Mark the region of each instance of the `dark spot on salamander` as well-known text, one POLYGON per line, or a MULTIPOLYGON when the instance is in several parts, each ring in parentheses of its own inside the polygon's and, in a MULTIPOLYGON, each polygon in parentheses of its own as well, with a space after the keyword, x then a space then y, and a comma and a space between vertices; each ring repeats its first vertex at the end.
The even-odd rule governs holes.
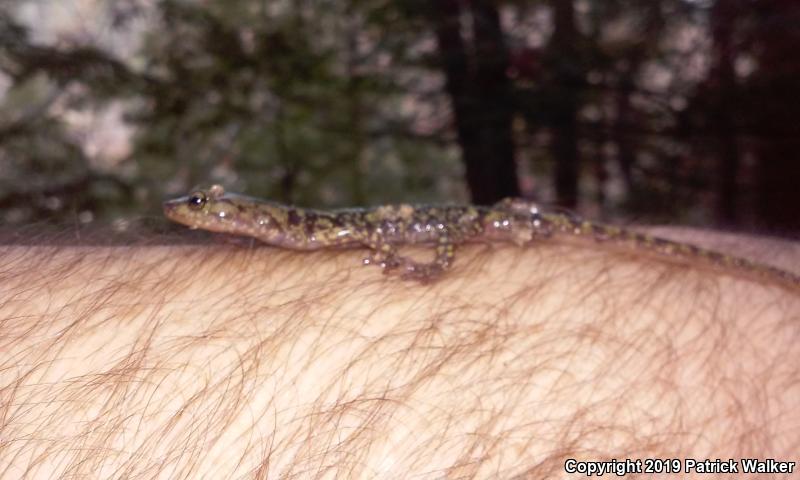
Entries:
POLYGON ((287 219, 288 225, 292 227, 296 227, 302 224, 307 220, 308 220, 309 214, 305 214, 301 213, 296 209, 292 209, 288 211, 287 219))
POLYGON ((595 239, 601 241, 611 239, 612 235, 608 228, 604 226, 596 224, 592 224, 591 228, 595 239))

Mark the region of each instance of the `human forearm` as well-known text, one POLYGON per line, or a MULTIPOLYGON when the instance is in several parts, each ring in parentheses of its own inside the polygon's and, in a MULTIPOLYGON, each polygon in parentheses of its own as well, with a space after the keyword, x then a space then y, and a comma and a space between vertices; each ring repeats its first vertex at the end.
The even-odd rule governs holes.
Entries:
POLYGON ((464 250, 450 276, 431 286, 404 283, 358 266, 359 252, 297 254, 276 250, 210 246, 86 248, 9 247, 4 250, 0 326, 4 415, 0 464, 4 477, 19 478, 25 470, 45 478, 67 472, 84 476, 192 477, 205 473, 223 477, 252 474, 371 477, 510 476, 528 471, 538 477, 562 472, 565 458, 664 457, 788 456, 798 446, 798 378, 797 313, 800 307, 798 294, 744 280, 588 248, 547 243, 532 249, 473 247, 464 250))

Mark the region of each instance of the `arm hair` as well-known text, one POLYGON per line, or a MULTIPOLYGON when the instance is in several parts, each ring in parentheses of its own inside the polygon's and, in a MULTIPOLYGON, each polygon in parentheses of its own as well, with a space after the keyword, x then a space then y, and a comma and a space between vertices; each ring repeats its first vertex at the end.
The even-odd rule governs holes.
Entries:
POLYGON ((800 342, 800 294, 744 278, 600 248, 546 242, 529 249, 476 245, 460 249, 453 271, 432 286, 403 282, 359 265, 362 251, 304 253, 203 244, 155 246, 0 246, 0 478, 422 478, 563 477, 565 459, 771 457, 790 461, 800 446, 800 342))

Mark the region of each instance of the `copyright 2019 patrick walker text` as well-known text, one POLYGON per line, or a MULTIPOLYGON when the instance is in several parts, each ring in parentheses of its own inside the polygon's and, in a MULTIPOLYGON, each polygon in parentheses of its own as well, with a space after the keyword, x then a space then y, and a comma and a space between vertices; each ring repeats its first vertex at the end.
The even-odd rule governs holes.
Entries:
POLYGON ((791 474, 795 471, 796 461, 781 461, 770 458, 764 459, 745 458, 724 460, 720 459, 661 459, 655 458, 594 461, 583 461, 571 458, 566 460, 564 466, 566 473, 590 476, 600 476, 609 475, 624 476, 630 474, 672 474, 676 473, 699 474, 733 474, 744 473, 791 474))

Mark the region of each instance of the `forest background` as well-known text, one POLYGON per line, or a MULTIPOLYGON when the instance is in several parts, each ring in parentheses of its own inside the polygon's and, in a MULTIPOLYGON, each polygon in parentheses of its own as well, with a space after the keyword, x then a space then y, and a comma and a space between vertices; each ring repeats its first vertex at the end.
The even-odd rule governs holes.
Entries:
POLYGON ((800 231, 800 2, 793 0, 133 0, 7 0, 0 4, 0 225, 42 224, 107 224, 130 229, 133 220, 159 217, 160 201, 198 186, 221 182, 230 190, 307 206, 328 207, 404 202, 467 202, 489 204, 507 196, 523 196, 605 220, 681 224, 796 236, 800 231))

